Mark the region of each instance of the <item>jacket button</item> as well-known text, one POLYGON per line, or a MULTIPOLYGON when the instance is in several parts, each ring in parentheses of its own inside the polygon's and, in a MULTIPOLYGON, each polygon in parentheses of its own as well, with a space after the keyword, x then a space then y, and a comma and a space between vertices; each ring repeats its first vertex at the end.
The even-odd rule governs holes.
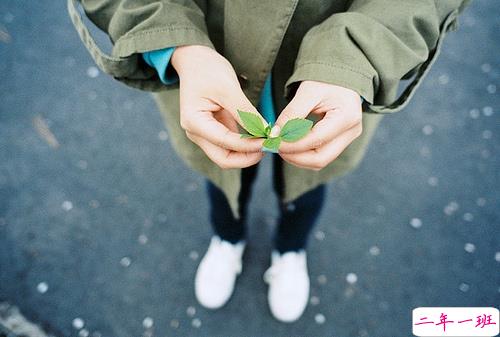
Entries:
POLYGON ((248 76, 246 74, 240 73, 242 74, 238 74, 238 77, 237 75, 240 84, 242 88, 244 88, 248 86, 248 76))

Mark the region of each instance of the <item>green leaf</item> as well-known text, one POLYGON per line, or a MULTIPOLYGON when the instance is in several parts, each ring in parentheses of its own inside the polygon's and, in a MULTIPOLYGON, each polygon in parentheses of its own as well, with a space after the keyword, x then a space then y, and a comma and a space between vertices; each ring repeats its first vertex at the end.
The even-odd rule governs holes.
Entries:
POLYGON ((269 124, 265 129, 265 136, 268 137, 269 137, 269 136, 272 126, 269 124))
POLYGON ((279 146, 281 142, 281 137, 274 137, 272 138, 267 138, 263 143, 263 150, 275 153, 278 153, 279 146))
POLYGON ((244 127, 246 131, 252 135, 260 137, 266 137, 265 129, 266 129, 263 123, 261 118, 260 118, 254 113, 238 110, 237 111, 243 123, 243 127, 244 127))
POLYGON ((255 136, 247 133, 243 133, 240 138, 263 138, 259 136, 255 136))
POLYGON ((294 142, 306 136, 312 127, 313 121, 306 119, 296 118, 288 121, 282 128, 280 133, 280 137, 285 141, 290 142, 294 142))

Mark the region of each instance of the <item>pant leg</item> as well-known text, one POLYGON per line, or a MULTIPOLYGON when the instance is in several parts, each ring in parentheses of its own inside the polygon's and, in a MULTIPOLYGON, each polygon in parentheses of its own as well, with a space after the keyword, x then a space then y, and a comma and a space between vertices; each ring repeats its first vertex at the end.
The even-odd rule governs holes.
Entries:
POLYGON ((297 251, 301 249, 306 249, 308 238, 312 229, 316 223, 324 204, 326 193, 326 185, 322 184, 304 194, 292 201, 287 203, 281 203, 281 199, 283 195, 284 184, 282 167, 283 161, 278 155, 274 155, 273 162, 273 186, 279 198, 280 210, 278 222, 273 239, 275 249, 282 253, 289 251, 297 251))
POLYGON ((241 182, 241 189, 238 198, 239 207, 241 216, 238 220, 234 218, 230 206, 224 193, 215 185, 206 178, 206 190, 208 195, 210 207, 210 220, 212 228, 215 234, 227 241, 234 243, 245 239, 246 235, 246 229, 248 202, 250 198, 253 184, 258 170, 258 163, 242 169, 241 182))

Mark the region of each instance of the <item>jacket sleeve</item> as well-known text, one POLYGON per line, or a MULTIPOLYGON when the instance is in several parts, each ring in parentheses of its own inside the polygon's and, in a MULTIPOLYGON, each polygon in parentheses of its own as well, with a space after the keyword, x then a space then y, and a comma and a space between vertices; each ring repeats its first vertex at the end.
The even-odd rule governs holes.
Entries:
POLYGON ((457 18, 470 0, 352 0, 347 11, 334 14, 308 31, 301 42, 293 73, 285 85, 285 95, 289 98, 293 95, 300 81, 307 80, 315 80, 342 86, 356 91, 364 98, 363 111, 375 113, 389 113, 401 110, 408 102, 437 57, 443 38, 448 31, 458 29, 457 18), (415 76, 397 99, 398 84, 403 79, 409 79, 415 76))
POLYGON ((148 66, 142 57, 142 53, 182 45, 203 45, 214 48, 209 38, 205 20, 204 13, 193 0, 79 0, 85 14, 91 22, 108 35, 112 45, 111 55, 107 55, 98 47, 89 30, 78 12, 76 0, 68 0, 68 10, 73 23, 83 42, 94 60, 103 72, 126 84, 140 89, 154 91, 166 89, 154 69, 148 66))

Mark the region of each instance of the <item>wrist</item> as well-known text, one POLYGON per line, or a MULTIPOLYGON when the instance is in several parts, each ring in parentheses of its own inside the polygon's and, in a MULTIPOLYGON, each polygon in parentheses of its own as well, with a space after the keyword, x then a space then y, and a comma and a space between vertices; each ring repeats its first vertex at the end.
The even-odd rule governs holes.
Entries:
POLYGON ((204 55, 208 52, 213 52, 213 49, 209 47, 201 45, 186 45, 184 46, 178 46, 173 53, 170 61, 172 66, 177 72, 180 76, 182 74, 183 70, 190 66, 190 65, 195 64, 203 59, 204 55))

